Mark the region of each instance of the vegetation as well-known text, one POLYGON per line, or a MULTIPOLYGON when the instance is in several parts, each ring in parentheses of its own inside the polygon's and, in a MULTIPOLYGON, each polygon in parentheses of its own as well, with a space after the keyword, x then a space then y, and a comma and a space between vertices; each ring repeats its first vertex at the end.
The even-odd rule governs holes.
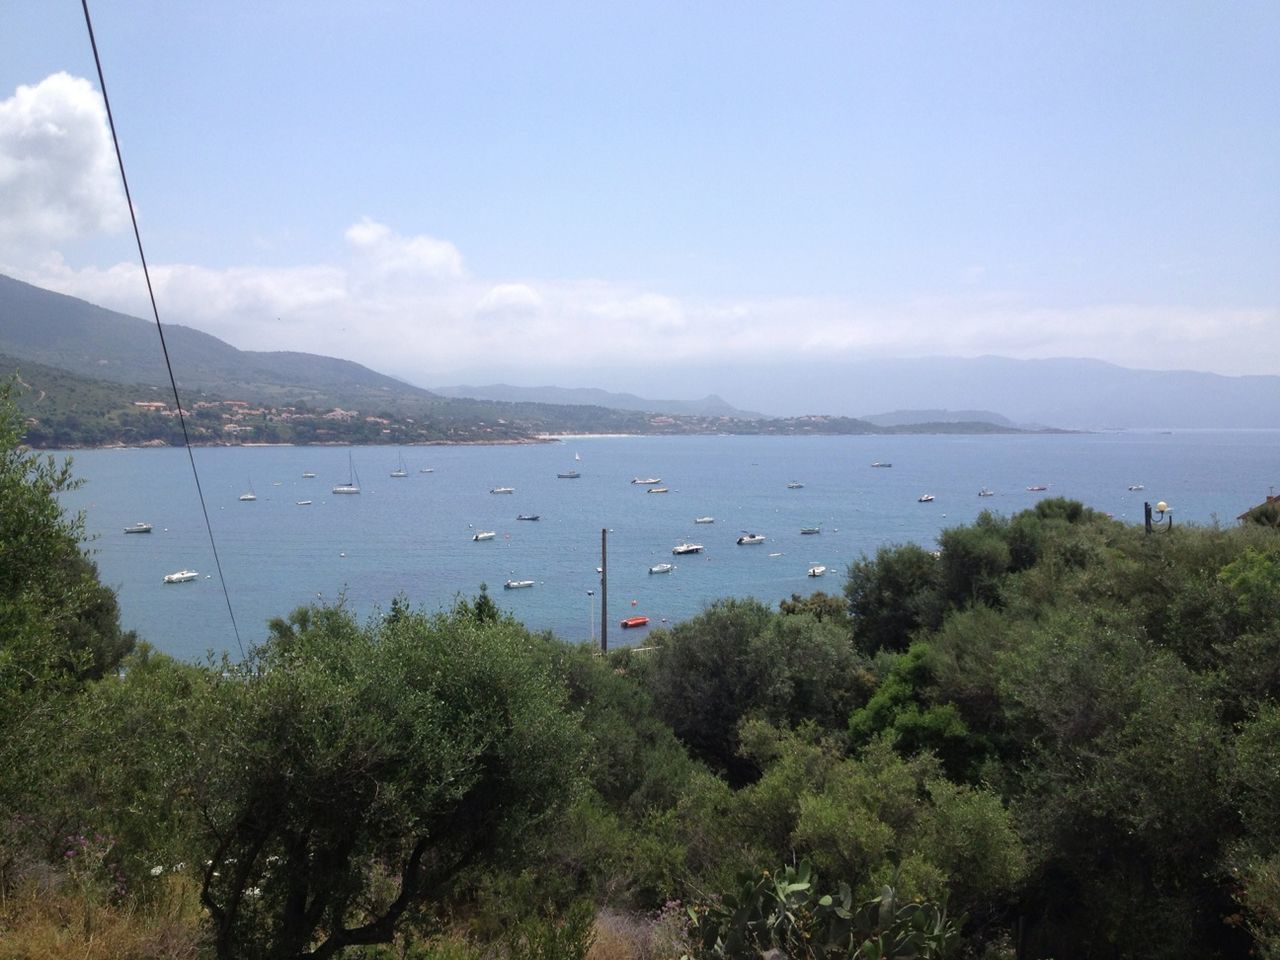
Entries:
MULTIPOLYGON (((548 435, 589 433, 686 435, 726 433, 755 435, 1018 432, 1010 428, 982 423, 940 423, 881 428, 859 419, 836 417, 753 419, 706 415, 664 415, 596 406, 442 398, 412 387, 353 388, 322 393, 265 382, 232 381, 196 388, 180 385, 188 435, 193 444, 285 443, 316 444, 502 443, 533 442, 548 435)), ((17 399, 25 419, 24 441, 35 448, 54 449, 109 445, 182 445, 185 437, 168 387, 94 379, 32 361, 0 356, 0 371, 16 371, 24 388, 17 399)))
POLYGON ((0 957, 188 958, 691 958, 1211 958, 1280 957, 1280 541, 1266 525, 1143 532, 1062 499, 944 531, 936 554, 905 544, 851 564, 843 595, 792 596, 775 609, 752 599, 721 600, 690 621, 653 633, 649 651, 619 650, 606 659, 529 632, 481 594, 431 616, 398 597, 384 614, 359 623, 342 607, 303 608, 276 622, 243 662, 177 663, 120 632, 113 595, 99 583, 76 521, 56 506, 71 471, 18 445, 20 417, 6 393, 0 416, 0 957))

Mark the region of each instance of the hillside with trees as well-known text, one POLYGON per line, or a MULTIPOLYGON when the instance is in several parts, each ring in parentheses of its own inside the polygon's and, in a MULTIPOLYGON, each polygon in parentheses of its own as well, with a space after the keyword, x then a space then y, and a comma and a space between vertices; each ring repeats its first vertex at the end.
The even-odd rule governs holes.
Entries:
POLYGON ((1144 532, 1061 498, 944 531, 937 554, 909 544, 886 547, 850 566, 842 595, 793 596, 779 605, 727 597, 688 621, 654 633, 649 647, 600 655, 536 634, 499 612, 484 591, 429 615, 401 596, 364 622, 340 606, 302 608, 276 620, 242 659, 185 664, 120 631, 114 597, 98 580, 76 519, 62 514, 55 495, 74 481, 68 469, 19 445, 19 416, 9 398, 0 404, 0 955, 5 957, 220 958, 745 958, 765 955, 804 958, 1242 958, 1280 955, 1280 538, 1267 524, 1144 532))

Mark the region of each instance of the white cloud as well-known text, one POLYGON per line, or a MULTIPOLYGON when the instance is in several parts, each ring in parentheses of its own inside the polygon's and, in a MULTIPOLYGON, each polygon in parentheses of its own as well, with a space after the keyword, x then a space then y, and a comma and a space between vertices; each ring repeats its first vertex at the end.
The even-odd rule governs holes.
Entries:
POLYGON ((356 255, 356 262, 373 277, 384 280, 391 277, 398 277, 410 281, 454 280, 462 278, 465 273, 461 254, 453 244, 426 235, 400 236, 383 224, 365 218, 347 229, 345 236, 348 245, 356 255))
POLYGON ((476 305, 476 311, 482 314, 507 313, 529 314, 537 310, 542 304, 542 299, 532 287, 519 283, 504 283, 495 286, 488 290, 476 305))
POLYGON ((128 217, 102 99, 87 80, 59 72, 32 86, 19 86, 13 96, 0 102, 0 251, 38 250, 57 242, 123 227, 128 217))

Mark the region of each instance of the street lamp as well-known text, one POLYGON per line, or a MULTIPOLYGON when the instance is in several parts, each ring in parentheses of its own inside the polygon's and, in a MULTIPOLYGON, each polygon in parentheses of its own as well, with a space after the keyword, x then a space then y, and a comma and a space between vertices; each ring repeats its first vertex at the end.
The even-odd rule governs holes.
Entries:
POLYGON ((1154 528, 1163 526, 1167 530, 1172 528, 1172 510, 1165 501, 1159 501, 1153 506, 1148 502, 1144 502, 1144 517, 1145 529, 1148 534, 1152 533, 1154 528), (1153 512, 1159 515, 1153 517, 1153 512))

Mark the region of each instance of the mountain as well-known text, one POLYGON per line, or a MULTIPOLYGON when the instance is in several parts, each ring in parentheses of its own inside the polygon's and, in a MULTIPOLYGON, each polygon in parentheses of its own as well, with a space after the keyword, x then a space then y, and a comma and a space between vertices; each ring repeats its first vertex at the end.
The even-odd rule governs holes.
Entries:
POLYGON ((567 405, 589 405, 611 409, 688 416, 724 416, 739 419, 763 419, 762 414, 736 409, 714 393, 701 399, 691 401, 646 399, 629 393, 614 393, 595 388, 524 387, 501 384, 484 386, 464 385, 432 388, 432 392, 444 397, 477 399, 524 403, 545 403, 567 405))
MULTIPOLYGON (((65 370, 90 378, 121 383, 169 385, 154 323, 0 275, 0 352, 65 370)), ((376 405, 407 397, 431 399, 430 392, 346 360, 297 352, 242 351, 206 333, 176 324, 165 324, 165 339, 179 386, 189 390, 211 390, 223 396, 258 400, 291 399, 315 403, 376 405)))
POLYGON ((856 417, 869 410, 972 409, 998 411, 1017 423, 1037 423, 1072 429, 1143 428, 1274 428, 1280 424, 1280 375, 1226 376, 1205 372, 1137 370, 1093 359, 1064 358, 1025 360, 988 356, 975 358, 935 357, 912 359, 811 359, 802 363, 780 360, 732 365, 672 365, 650 372, 645 380, 656 389, 670 389, 671 384, 695 382, 726 397, 730 402, 762 407, 768 416, 797 416, 816 413, 856 417), (748 393, 762 384, 766 393, 748 393))
POLYGON ((880 414, 864 415, 858 418, 879 426, 891 427, 932 423, 983 423, 1017 429, 1017 424, 998 413, 982 410, 963 410, 957 411, 938 409, 926 410, 898 410, 880 414))

